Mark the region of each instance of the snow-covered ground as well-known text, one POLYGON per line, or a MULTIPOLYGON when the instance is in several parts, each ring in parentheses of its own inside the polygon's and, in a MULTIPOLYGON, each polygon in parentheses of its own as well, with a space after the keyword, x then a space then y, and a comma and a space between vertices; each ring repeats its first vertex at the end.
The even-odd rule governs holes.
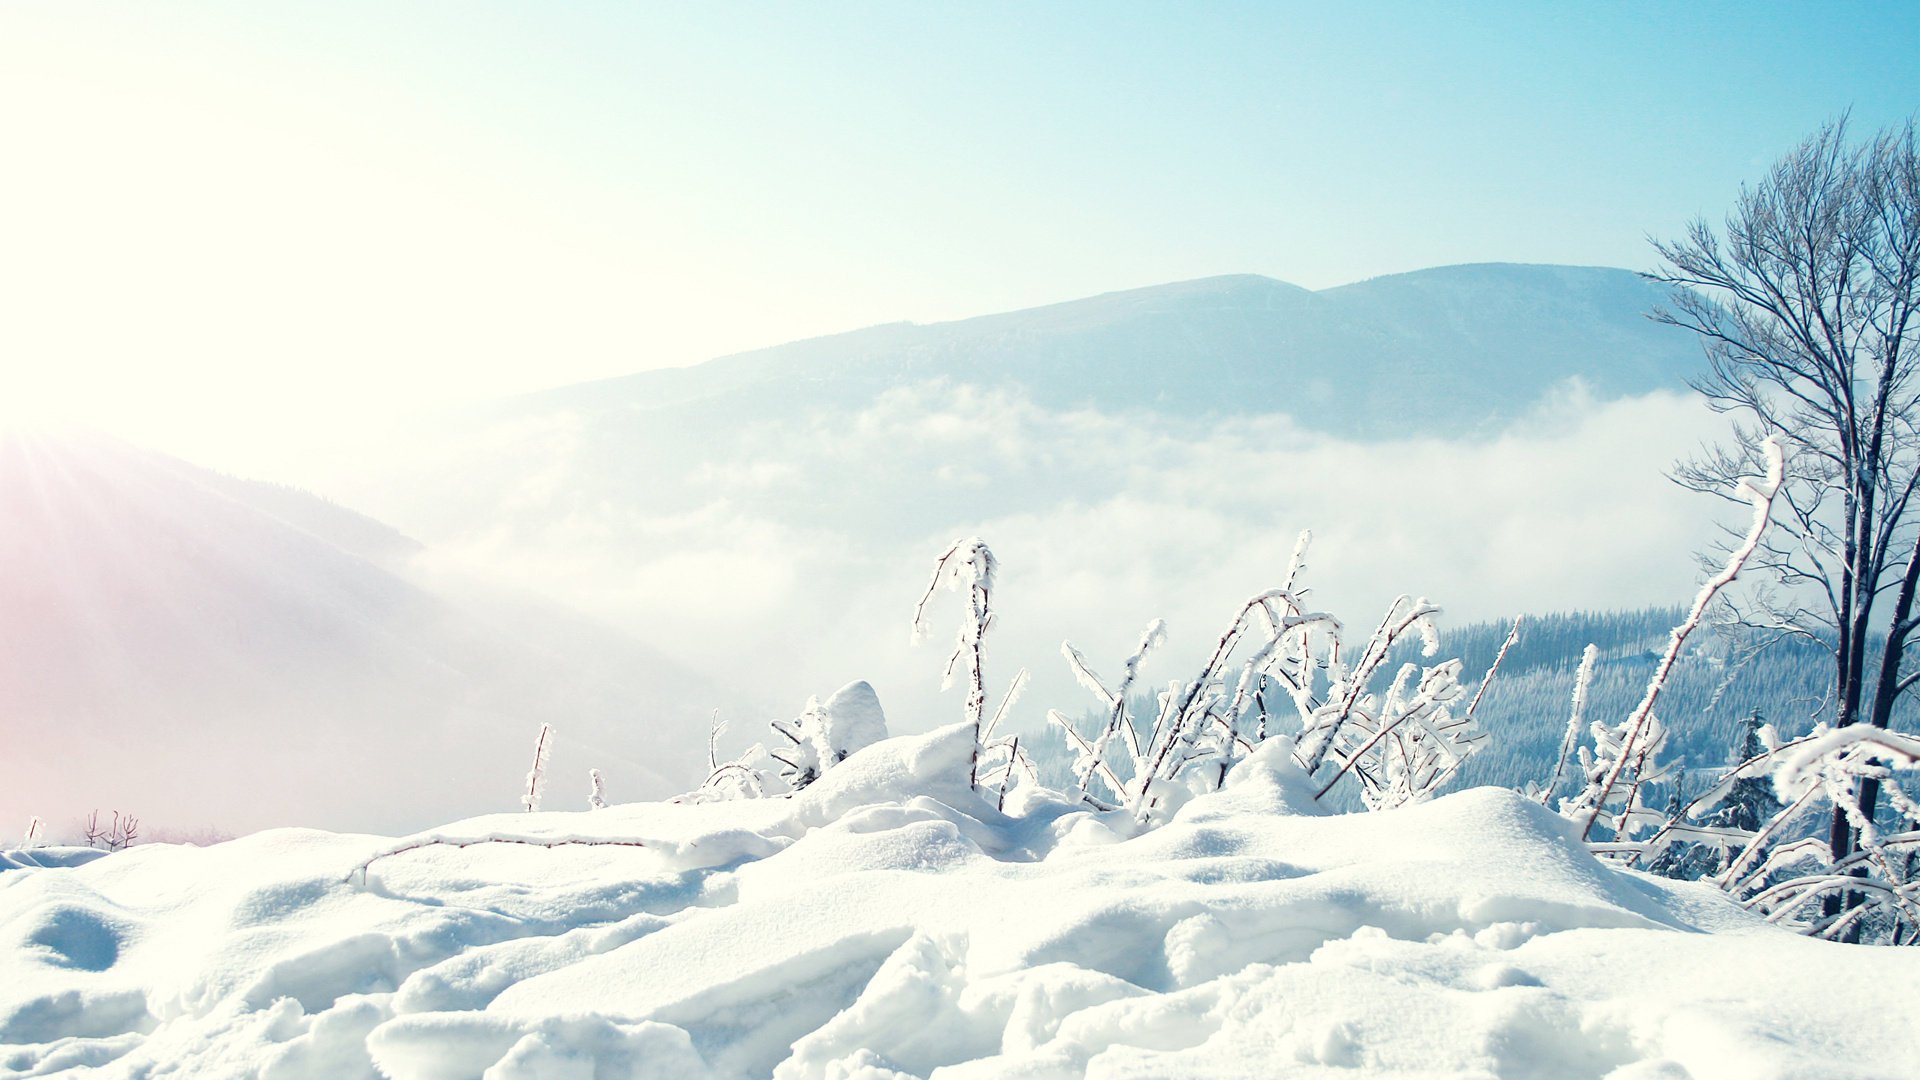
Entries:
POLYGON ((1593 860, 1549 811, 1504 789, 1469 789, 1411 809, 1342 817, 1318 814, 1281 739, 1238 765, 1224 790, 1194 798, 1152 832, 1030 792, 998 813, 965 783, 972 729, 957 727, 871 745, 795 797, 496 816, 449 825, 435 837, 639 840, 639 846, 428 845, 368 861, 405 840, 276 829, 205 849, 154 844, 72 866, 0 869, 0 1074, 288 1078, 942 1077, 1453 1076, 1643 1078, 1920 1076, 1920 1032, 1905 1013, 1920 996, 1920 951, 1818 943, 1763 925, 1706 887, 1610 870, 1593 860))

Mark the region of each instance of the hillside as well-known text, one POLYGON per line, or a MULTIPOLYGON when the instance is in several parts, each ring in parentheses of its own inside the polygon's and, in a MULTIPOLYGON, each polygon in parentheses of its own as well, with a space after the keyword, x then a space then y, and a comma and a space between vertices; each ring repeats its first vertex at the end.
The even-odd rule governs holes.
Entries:
MULTIPOLYGON (((1565 729, 1579 656, 1587 643, 1598 645, 1599 655, 1589 693, 1588 720, 1625 717, 1639 701, 1672 629, 1684 613, 1675 608, 1613 613, 1559 613, 1530 618, 1523 628, 1523 646, 1515 648, 1487 695, 1480 715, 1491 737, 1486 756, 1463 768, 1460 783, 1523 787, 1549 776, 1565 729)), ((1690 789, 1699 790, 1700 776, 1722 770, 1737 743, 1745 720, 1754 712, 1789 736, 1803 735, 1817 721, 1833 722, 1831 654, 1811 643, 1786 641, 1746 660, 1722 637, 1704 633, 1694 639, 1660 696, 1658 714, 1672 732, 1665 757, 1686 762, 1690 789)), ((1448 635, 1447 648, 1462 657, 1469 671, 1484 671, 1507 631, 1503 624, 1477 624, 1448 635)), ((1896 714, 1895 727, 1912 731, 1916 710, 1910 703, 1896 714)))
MULTIPOLYGON (((1599 655, 1589 690, 1586 720, 1616 722, 1638 704, 1672 628, 1685 614, 1675 607, 1619 612, 1561 612, 1527 616, 1520 640, 1508 653, 1476 716, 1488 738, 1462 768, 1456 787, 1490 785, 1520 790, 1550 778, 1564 737, 1576 673, 1584 647, 1595 644, 1599 655)), ((1709 631, 1696 635, 1662 692, 1658 711, 1671 735, 1662 760, 1683 761, 1691 790, 1700 790, 1703 776, 1723 769, 1749 715, 1757 712, 1789 737, 1802 735, 1818 720, 1833 722, 1832 707, 1823 689, 1833 680, 1831 655, 1810 644, 1786 642, 1748 660, 1729 676, 1729 658, 1739 663, 1727 640, 1709 631)), ((1486 671, 1506 638, 1510 622, 1469 623, 1442 633, 1440 656, 1459 657, 1470 680, 1486 671)), ((1024 726, 1025 742, 1049 783, 1067 785, 1071 752, 1058 733, 1036 724, 1024 726)), ((1896 714, 1895 728, 1913 731, 1919 708, 1909 703, 1896 714)), ((1135 716, 1154 716, 1158 705, 1151 694, 1134 697, 1135 716)), ((1394 663, 1419 661, 1417 645, 1402 647, 1394 663)), ((1095 712, 1081 713, 1082 728, 1097 726, 1095 712)), ((1557 794, 1569 794, 1570 773, 1557 794)))
POLYGON ((36 814, 62 832, 94 808, 135 812, 150 830, 243 830, 297 822, 345 828, 402 828, 456 813, 513 807, 538 725, 549 720, 562 731, 558 764, 569 778, 559 799, 584 798, 586 767, 597 764, 628 795, 666 795, 698 766, 697 718, 719 703, 700 680, 620 634, 503 590, 482 591, 418 572, 420 545, 381 523, 297 490, 228 477, 98 436, 12 434, 0 442, 0 727, 7 779, 0 786, 0 819, 12 830, 36 814))

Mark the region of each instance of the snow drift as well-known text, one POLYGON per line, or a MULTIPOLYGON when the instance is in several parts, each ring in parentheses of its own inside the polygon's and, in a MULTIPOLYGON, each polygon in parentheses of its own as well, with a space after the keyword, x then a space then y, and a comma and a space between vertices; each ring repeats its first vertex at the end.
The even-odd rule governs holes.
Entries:
MULTIPOLYGON (((1095 813, 1029 787, 998 812, 966 784, 974 731, 964 725, 868 745, 789 798, 650 804, 473 819, 412 840, 282 829, 203 849, 153 844, 78 865, 0 871, 0 1072, 28 1077, 93 1066, 106 1076, 287 1077, 968 1077, 1372 1075, 1563 1077, 1920 1075, 1920 1032, 1859 1022, 1867 1004, 1920 995, 1920 966, 1910 952, 1815 942, 1762 924, 1709 888, 1607 869, 1576 843, 1563 820, 1508 790, 1476 788, 1405 809, 1362 815, 1320 814, 1284 740, 1272 740, 1237 766, 1221 790, 1192 799, 1164 826, 1142 834, 1125 813, 1095 813), (567 846, 450 845, 493 835, 567 846)), ((61 862, 45 851, 12 854, 13 863, 61 862)))

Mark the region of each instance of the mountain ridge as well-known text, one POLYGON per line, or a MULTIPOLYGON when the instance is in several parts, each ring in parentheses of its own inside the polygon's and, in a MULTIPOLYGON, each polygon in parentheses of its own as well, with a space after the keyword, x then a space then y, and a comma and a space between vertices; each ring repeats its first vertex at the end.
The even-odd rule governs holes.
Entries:
MULTIPOLYGON (((1447 425, 1484 426, 1514 414, 1568 378, 1579 377, 1601 398, 1680 388, 1701 363, 1691 337, 1643 318, 1667 290, 1629 270, 1546 264, 1476 263, 1405 272, 1315 291, 1256 274, 1219 275, 932 323, 892 322, 720 356, 690 367, 648 370, 487 402, 470 421, 568 411, 582 415, 692 409, 712 417, 771 405, 846 407, 887 388, 934 379, 1021 388, 1044 407, 1165 410, 1205 415, 1286 412, 1308 428, 1365 436, 1403 430, 1422 404, 1437 403, 1447 425)), ((1414 415, 1415 427, 1438 428, 1414 415)))

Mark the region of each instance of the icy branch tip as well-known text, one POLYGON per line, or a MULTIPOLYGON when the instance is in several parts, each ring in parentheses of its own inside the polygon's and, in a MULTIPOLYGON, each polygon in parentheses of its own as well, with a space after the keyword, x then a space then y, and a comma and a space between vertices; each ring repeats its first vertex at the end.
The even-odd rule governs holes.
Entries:
POLYGON ((1760 445, 1766 460, 1766 472, 1764 478, 1743 477, 1734 486, 1735 494, 1758 506, 1770 501, 1778 491, 1784 479, 1785 452, 1778 435, 1769 435, 1760 445))

